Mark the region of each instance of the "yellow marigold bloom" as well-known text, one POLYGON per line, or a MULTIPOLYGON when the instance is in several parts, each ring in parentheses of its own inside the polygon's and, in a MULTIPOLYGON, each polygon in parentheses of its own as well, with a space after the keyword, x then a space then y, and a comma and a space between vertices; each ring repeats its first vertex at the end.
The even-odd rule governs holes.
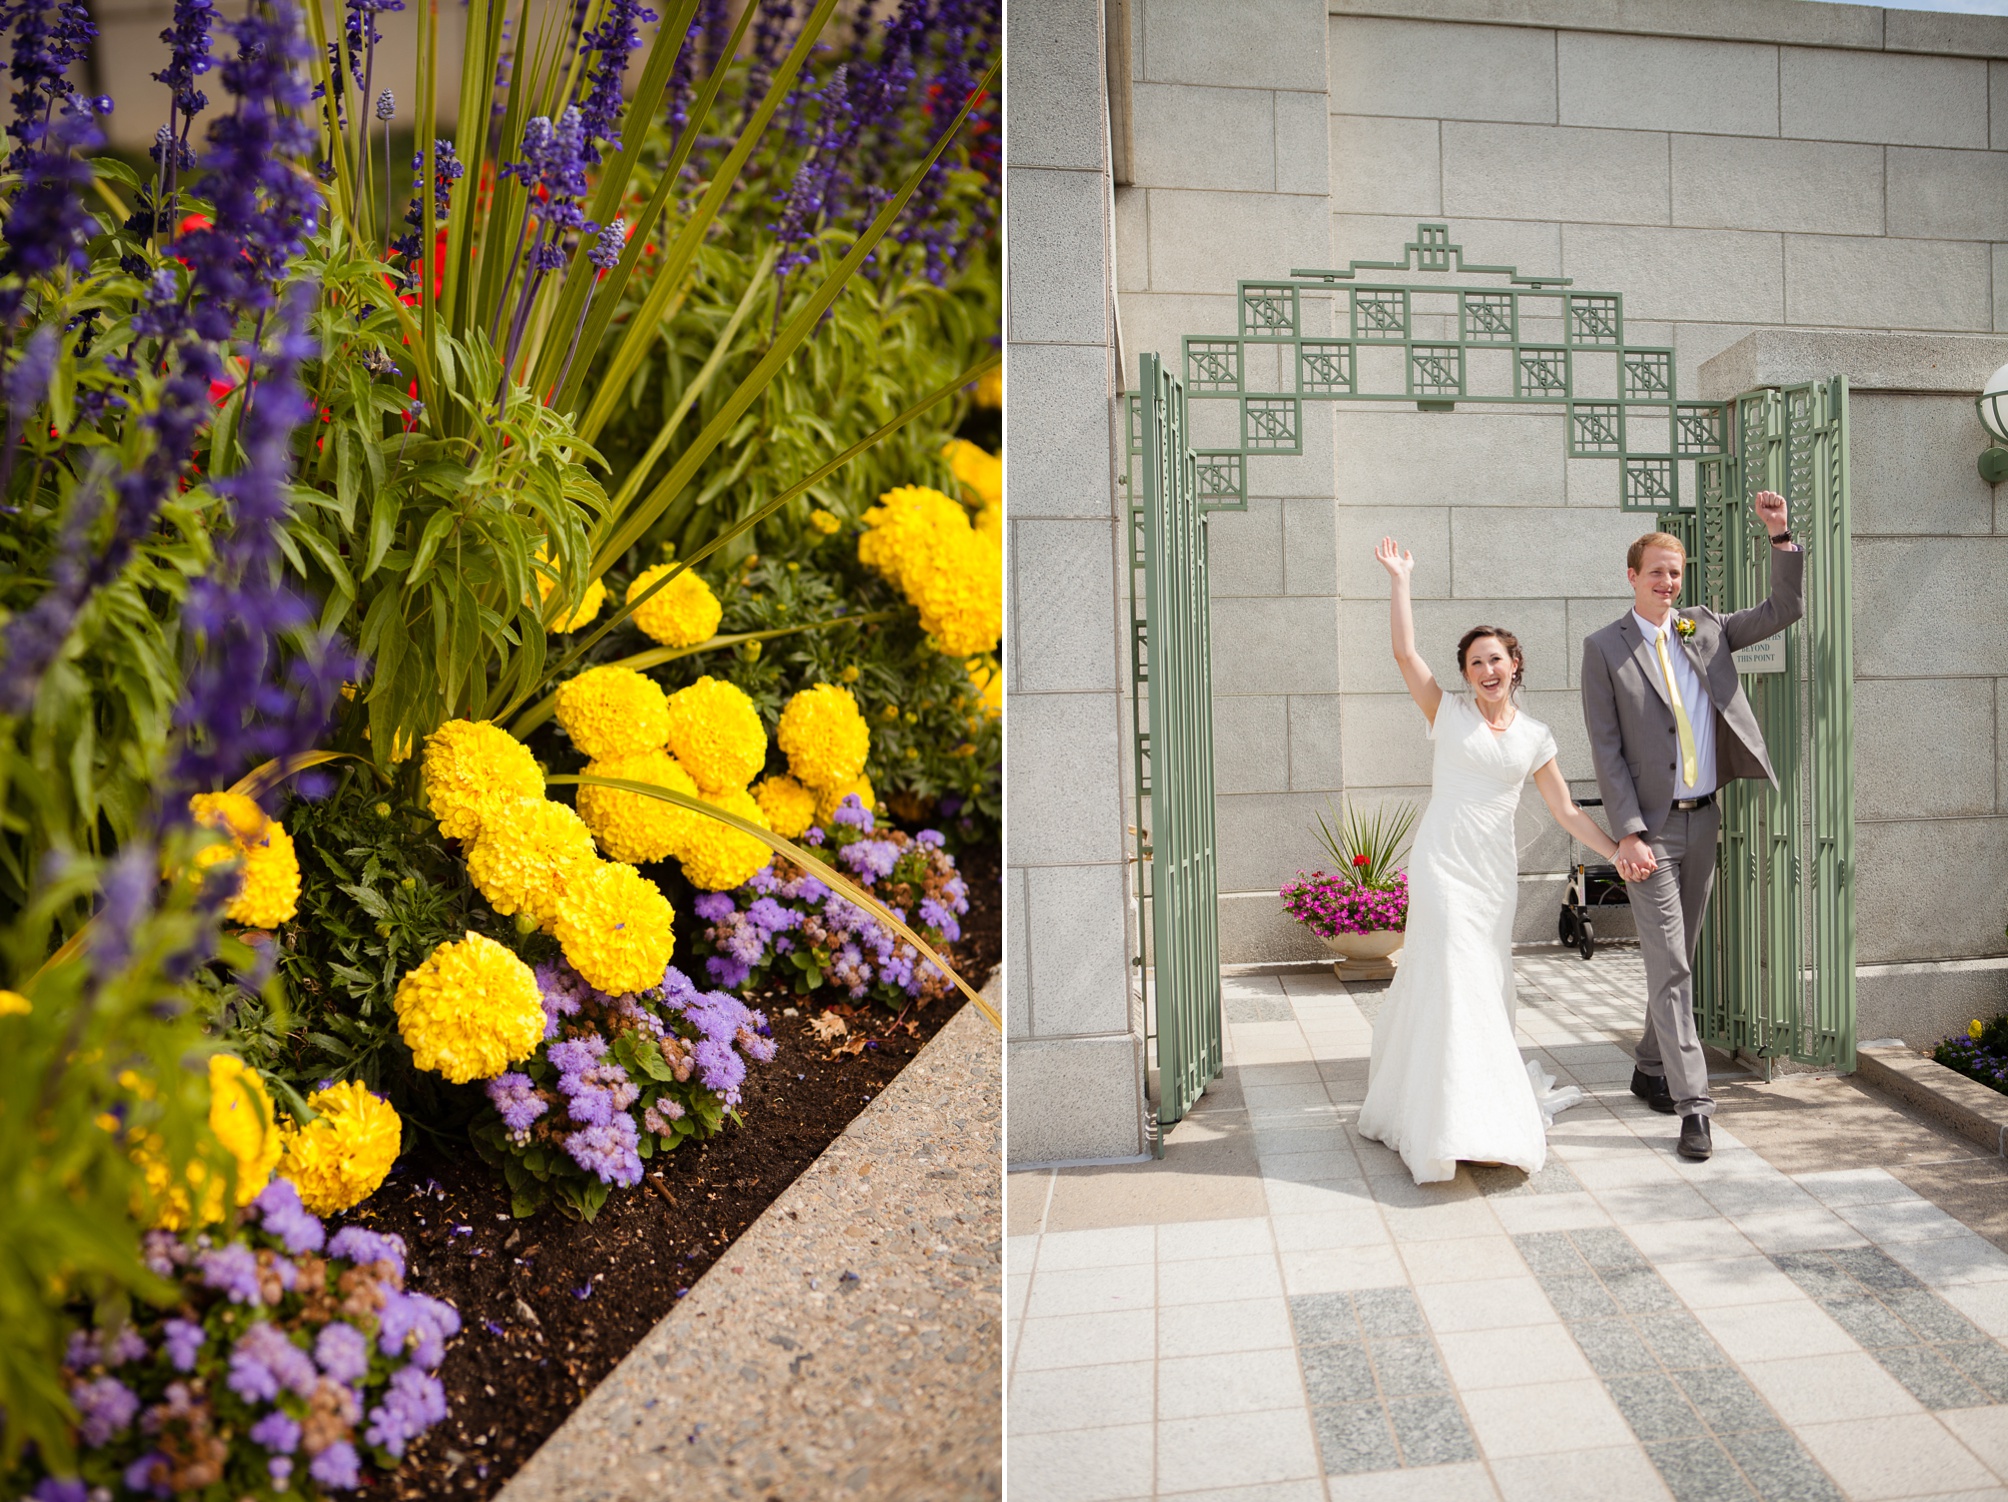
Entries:
MULTIPOLYGON (((684 570, 633 612, 632 620, 646 634, 661 644, 674 647, 695 645, 714 636, 722 616, 722 606, 708 584, 692 569, 684 570)), ((644 571, 629 586, 625 600, 632 602, 677 565, 667 562, 644 571)))
POLYGON ((26 1015, 32 1013, 32 1005, 24 996, 11 990, 0 990, 0 1016, 17 1015, 26 1015))
POLYGON ((992 454, 965 439, 956 438, 950 440, 942 452, 957 480, 975 494, 986 507, 1000 506, 1003 498, 1002 456, 992 454))
POLYGON ((974 401, 978 407, 988 409, 1001 408, 1003 401, 1003 371, 1000 365, 981 377, 976 384, 974 401))
POLYGON ((1004 523, 1004 511, 1001 503, 993 505, 987 505, 978 512, 974 522, 975 530, 980 534, 995 540, 1001 551, 1004 523))
POLYGON ((957 543, 936 554, 932 567, 919 571, 906 588, 909 598, 919 611, 921 625, 942 652, 957 656, 994 651, 1001 641, 1003 600, 1002 555, 996 540, 983 533, 971 532, 957 543))
POLYGON ((465 858, 469 878, 499 915, 526 913, 547 930, 554 920, 559 895, 566 883, 598 860, 592 834, 577 813, 564 805, 544 798, 519 798, 496 805, 485 818, 479 837, 466 849, 465 858))
POLYGON ((970 530, 967 513, 961 504, 935 489, 907 486, 882 494, 879 505, 864 512, 863 520, 868 530, 859 538, 858 560, 875 570, 911 596, 910 575, 927 565, 937 552, 970 530))
POLYGON ((490 809, 515 797, 544 797, 544 778, 527 747, 492 722, 448 721, 427 737, 422 773, 423 788, 444 836, 467 841, 479 835, 483 818, 490 809))
MULTIPOLYGON (((680 856, 685 877, 696 887, 716 892, 737 888, 768 864, 773 854, 764 843, 720 821, 699 816, 697 831, 680 856)), ((730 789, 717 793, 704 793, 704 800, 760 826, 768 827, 760 806, 751 793, 741 789, 730 789)))
POLYGON ((240 886, 222 914, 228 921, 266 929, 292 919, 297 909, 301 878, 296 851, 290 836, 277 821, 269 819, 256 801, 243 794, 228 793, 198 794, 189 801, 196 823, 227 834, 230 840, 203 848, 194 858, 198 869, 207 869, 235 859, 242 863, 240 886))
MULTIPOLYGON (((607 594, 604 581, 596 579, 589 583, 577 607, 568 615, 553 623, 550 629, 560 633, 568 633, 594 621, 602 608, 607 594)), ((536 574, 539 604, 547 602, 556 585, 556 580, 550 575, 538 570, 536 574)), ((536 557, 538 563, 549 565, 553 563, 548 547, 540 547, 536 557)))
POLYGON ((346 1081, 312 1093, 307 1102, 318 1114, 305 1128, 282 1127, 286 1155, 278 1171, 296 1186, 305 1209, 323 1216, 347 1210, 370 1196, 382 1184, 401 1149, 402 1122, 394 1108, 357 1081, 346 1081))
POLYGON ((734 684, 705 676, 668 698, 668 748, 704 792, 744 789, 761 770, 767 755, 767 738, 757 710, 749 697, 734 684))
MULTIPOLYGON (((246 1205, 265 1187, 283 1151, 283 1141, 275 1121, 272 1103, 259 1075, 233 1055, 212 1054, 207 1068, 210 1097, 208 1124, 213 1137, 236 1164, 235 1204, 246 1205)), ((135 1133, 135 1154, 156 1204, 157 1224, 169 1230, 183 1230, 193 1219, 206 1225, 221 1220, 225 1213, 223 1176, 199 1161, 188 1164, 186 1184, 173 1184, 157 1138, 143 1131, 135 1133)), ((150 1088, 135 1093, 151 1095, 150 1088)))
POLYGON ((798 839, 813 822, 817 795, 790 776, 770 776, 758 783, 752 791, 767 826, 785 839, 798 839))
POLYGON ((555 931, 568 961, 591 985, 611 994, 632 993, 661 984, 674 947, 674 910, 659 888, 628 864, 604 863, 570 888, 561 902, 555 931))
POLYGON ((666 694, 653 680, 629 668, 600 665, 577 675, 560 686, 556 695, 556 719, 582 753, 594 760, 633 754, 664 746, 668 731, 666 694))
POLYGON ((454 1084, 489 1078, 534 1052, 543 1035, 545 1020, 539 989, 531 968, 499 942, 469 930, 464 940, 443 942, 422 963, 401 978, 394 999, 400 1031, 418 1067, 440 1073, 454 1084))
POLYGON ((840 530, 841 522, 834 514, 825 509, 817 508, 810 513, 810 524, 814 530, 825 535, 833 535, 840 530))
POLYGON ((817 790, 816 822, 827 828, 847 795, 856 794, 865 809, 876 811, 875 791, 868 777, 861 775, 855 779, 817 790))
POLYGON ((776 739, 796 780, 808 788, 821 788, 850 781, 862 774, 870 749, 870 731, 851 691, 839 686, 821 683, 799 692, 790 699, 779 718, 776 739))
MULTIPOLYGON (((652 796, 617 789, 580 785, 576 796, 579 812, 608 859, 635 864, 658 861, 677 854, 702 816, 652 796)), ((656 749, 624 757, 592 762, 585 769, 586 773, 652 784, 695 797, 699 789, 687 771, 667 751, 656 749)))
POLYGON ((1980 1019, 1974 1019, 1969 1023, 1968 1034, 1970 1038, 1977 1040, 1983 1035, 1984 1027, 1980 1019))

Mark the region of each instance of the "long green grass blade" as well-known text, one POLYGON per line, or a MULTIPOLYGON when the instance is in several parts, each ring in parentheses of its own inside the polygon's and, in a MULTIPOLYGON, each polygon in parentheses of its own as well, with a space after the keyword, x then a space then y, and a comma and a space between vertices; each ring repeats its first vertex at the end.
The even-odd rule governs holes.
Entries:
POLYGON ((849 252, 779 334, 770 349, 644 502, 637 506, 596 549, 594 572, 600 574, 645 534, 782 367, 814 330, 827 310, 893 224, 995 79, 999 64, 993 63, 927 156, 897 195, 887 202, 849 252))
MULTIPOLYGON (((858 626, 894 619, 894 612, 886 611, 839 617, 783 628, 754 632, 719 635, 687 647, 656 647, 602 665, 639 671, 691 656, 756 641, 760 642, 847 625, 858 626)), ((508 728, 511 735, 522 740, 549 720, 555 712, 556 693, 552 693, 517 717, 508 728)))
MULTIPOLYGON (((728 528, 678 564, 632 601, 625 602, 585 640, 548 671, 547 679, 556 679, 627 617, 684 570, 707 557, 735 537, 752 528, 863 453, 1000 364, 1002 355, 994 352, 892 419, 880 428, 776 496, 770 503, 728 528)), ((532 693, 526 690, 502 708, 485 716, 492 719, 508 718, 532 693)))
POLYGON ((547 776, 547 783, 605 787, 650 796, 715 819, 761 842, 864 910, 908 942, 957 986, 993 1027, 1003 1030, 999 1015, 939 954, 876 898, 801 847, 752 822, 712 804, 654 784, 587 774, 547 776))
MULTIPOLYGON (((692 214, 665 252, 648 299, 630 321, 603 377, 600 394, 578 426, 589 443, 612 413, 615 402, 656 333, 654 323, 660 312, 649 304, 665 298, 679 284, 764 133, 812 51, 815 42, 836 7, 838 0, 821 0, 804 23, 793 47, 772 77, 767 94, 718 169, 692 214)), ((588 349, 598 349, 613 316, 616 299, 611 299, 588 320, 584 341, 588 349)), ((559 392, 555 406, 568 411, 586 374, 582 369, 569 381, 570 392, 559 392)), ((699 125, 694 117, 685 130, 685 139, 694 140, 699 125)))

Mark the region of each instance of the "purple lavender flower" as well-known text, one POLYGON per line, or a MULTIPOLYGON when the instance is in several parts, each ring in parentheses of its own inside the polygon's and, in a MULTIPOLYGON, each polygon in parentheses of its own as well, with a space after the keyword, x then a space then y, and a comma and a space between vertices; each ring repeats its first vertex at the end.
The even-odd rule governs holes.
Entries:
POLYGON ((452 1306, 430 1296, 393 1290, 388 1294, 379 1315, 378 1346, 385 1356, 398 1357, 410 1346, 412 1362, 427 1369, 436 1368, 444 1358, 444 1341, 459 1332, 460 1318, 452 1306))
POLYGON ((369 1411, 369 1425, 364 1437, 368 1444, 382 1447, 394 1456, 402 1456, 407 1445, 431 1426, 447 1418, 448 1408, 442 1384, 417 1365, 406 1365, 394 1373, 380 1403, 369 1411))
POLYGON ((178 1371, 186 1373, 194 1370, 199 1353, 207 1338, 202 1326, 179 1318, 170 1318, 163 1326, 163 1344, 171 1365, 178 1371))
POLYGON ((232 1243, 221 1248, 200 1253, 196 1260, 205 1286, 227 1294, 231 1302, 257 1306, 262 1302, 257 1261, 250 1248, 240 1243, 232 1243))
POLYGON ((103 1446, 130 1425, 139 1408, 138 1397, 120 1381, 110 1377, 104 1377, 88 1382, 77 1382, 72 1385, 71 1396, 79 1414, 79 1433, 85 1445, 93 1448, 103 1446))
POLYGON ((390 1263, 397 1279, 403 1279, 406 1267, 406 1247, 402 1238, 394 1233, 379 1233, 363 1227, 351 1225, 338 1230, 327 1244, 327 1255, 332 1258, 344 1259, 361 1266, 377 1262, 390 1263))
POLYGON ((248 1430, 248 1437, 267 1450, 279 1455, 291 1455, 297 1449, 302 1433, 301 1425, 284 1411, 275 1409, 257 1420, 248 1430))
POLYGON ((591 82, 581 113, 588 160, 597 165, 601 160, 598 141, 617 152, 623 148, 618 126, 623 103, 622 87, 630 55, 641 39, 637 24, 657 21, 657 13, 634 0, 609 0, 599 28, 585 34, 580 45, 596 55, 591 82))
POLYGON ((485 1087, 489 1099, 496 1109, 505 1127, 519 1145, 527 1142, 530 1126, 548 1111, 548 1104, 537 1092, 533 1081, 521 1072, 510 1071, 489 1080, 485 1087))
POLYGON ((360 1461, 351 1442, 343 1440, 328 1446, 310 1461, 308 1469, 311 1477, 325 1487, 337 1490, 352 1490, 358 1486, 360 1479, 360 1461))
POLYGON ((304 1252, 319 1252, 325 1244, 325 1229, 321 1221, 304 1208, 295 1185, 284 1177, 274 1177, 251 1203, 260 1212, 262 1229, 282 1241, 288 1253, 296 1256, 304 1252))
POLYGON ((633 1117, 621 1111, 605 1123, 588 1126, 564 1138, 565 1149, 579 1167, 608 1183, 631 1187, 641 1181, 642 1169, 638 1151, 639 1137, 633 1117))
POLYGON ((339 1320, 330 1322, 321 1329, 315 1341, 314 1358, 323 1373, 336 1382, 351 1384, 359 1383, 368 1372, 370 1358, 367 1337, 351 1324, 339 1320))
POLYGON ((312 1394, 319 1378, 311 1358, 274 1325, 262 1319, 248 1328, 237 1340, 230 1356, 230 1371, 225 1384, 247 1402, 272 1401, 285 1389, 305 1398, 312 1394))

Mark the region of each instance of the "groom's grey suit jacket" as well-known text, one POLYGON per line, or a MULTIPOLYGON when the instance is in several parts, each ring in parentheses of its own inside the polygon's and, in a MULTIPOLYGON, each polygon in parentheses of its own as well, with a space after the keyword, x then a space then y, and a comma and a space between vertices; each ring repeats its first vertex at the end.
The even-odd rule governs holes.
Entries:
MULTIPOLYGON (((1665 821, 1677 788, 1678 732, 1656 654, 1628 609, 1621 618, 1585 638, 1580 689, 1593 760, 1612 837, 1656 834, 1665 821)), ((1681 608, 1675 615, 1696 623, 1693 635, 1678 639, 1704 682, 1714 709, 1718 785, 1740 778, 1776 779, 1756 719, 1743 691, 1731 653, 1783 630, 1803 615, 1804 551, 1770 548, 1772 589, 1768 600, 1745 610, 1722 616, 1705 607, 1681 608)))

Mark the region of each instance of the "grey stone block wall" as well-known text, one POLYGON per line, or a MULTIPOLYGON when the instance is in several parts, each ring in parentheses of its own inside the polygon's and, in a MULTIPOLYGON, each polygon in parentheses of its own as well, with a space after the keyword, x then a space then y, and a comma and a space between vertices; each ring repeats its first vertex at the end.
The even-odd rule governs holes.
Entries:
POLYGON ((1113 485, 1113 396, 1117 388, 1111 196, 1100 0, 1022 0, 1007 18, 1012 65, 1008 85, 1006 411, 1007 575, 1006 678, 1008 1157, 1012 1163, 1133 1156, 1143 1149, 1142 1019, 1133 1001, 1124 772, 1129 752, 1119 648, 1128 620, 1113 485))
MULTIPOLYGON (((1118 190, 1118 268, 1126 349, 1176 353, 1179 336, 1233 328, 1232 283, 1301 266, 1398 257, 1420 219, 1445 219, 1472 260, 1570 276, 1582 289, 1623 291, 1630 341, 1673 346, 1682 393, 1699 396, 1701 367, 1757 330, 1791 328, 1977 336, 2008 328, 2008 135, 2007 21, 1755 0, 1329 0, 1325 22, 1325 243, 1310 226, 1320 190, 1299 190, 1281 102, 1319 89, 1303 68, 1309 11, 1290 0, 1220 8, 1206 58, 1180 52, 1203 35, 1190 0, 1135 0, 1137 184, 1118 190)), ((1387 532, 1414 549, 1420 645, 1442 678, 1454 682, 1453 641, 1480 620, 1514 629, 1530 654, 1528 709, 1555 728, 1565 774, 1591 786, 1575 685, 1581 639, 1625 608, 1624 549, 1651 522, 1616 510, 1614 466, 1566 459, 1559 415, 1342 406, 1313 417, 1303 459, 1253 461, 1250 512, 1212 522, 1223 955, 1243 962, 1309 953, 1273 891, 1320 855, 1311 814, 1342 798, 1426 797, 1430 749, 1387 656, 1386 583, 1369 550, 1387 532)), ((1917 795, 1879 782, 1868 806, 1915 803, 1970 822, 1983 768, 2008 760, 1994 733, 1964 737, 1999 709, 1972 686, 2008 658, 2008 613, 1974 623, 1949 647, 1931 612, 1891 602, 1911 582, 1999 577, 1994 496, 1970 473, 1979 433, 1955 400, 1857 410, 1861 522, 1901 515, 1895 534, 1864 532, 1860 548, 1863 776, 1886 777, 1896 754, 1878 739, 1930 690, 1903 683, 1971 672, 1945 702, 1949 743, 1902 765, 1917 795), (1879 478, 1912 464, 1869 432, 1879 423, 1910 428, 1914 448, 1951 456, 1897 500, 1879 478), (1878 662, 1946 661, 1889 675, 1878 662)), ((1570 848, 1530 792, 1522 829, 1523 939, 1553 934, 1555 881, 1570 848)), ((1865 870, 1864 890, 1915 947, 1968 956, 2000 922, 1937 918, 1924 938, 1898 913, 1909 878, 1891 875, 1882 894, 1865 870)), ((1884 955, 1878 919, 1864 914, 1863 959, 1884 955)), ((1895 829, 1876 834, 1897 862, 1895 829)))

